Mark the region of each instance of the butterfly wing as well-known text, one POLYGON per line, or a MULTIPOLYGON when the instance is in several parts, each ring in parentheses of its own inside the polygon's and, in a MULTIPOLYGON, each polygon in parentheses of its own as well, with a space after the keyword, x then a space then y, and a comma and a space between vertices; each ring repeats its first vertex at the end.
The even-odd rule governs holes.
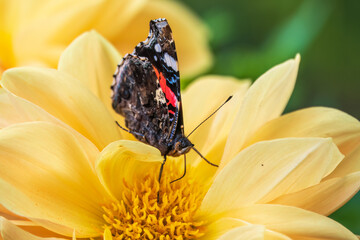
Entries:
POLYGON ((170 123, 165 95, 161 88, 153 67, 149 60, 145 57, 140 57, 132 54, 128 54, 123 59, 114 76, 114 82, 111 87, 113 91, 112 100, 112 105, 115 111, 119 113, 125 117, 125 125, 131 132, 135 132, 134 136, 141 141, 151 145, 159 149, 163 156, 168 152, 168 135, 163 133, 169 133, 170 123))
POLYGON ((148 38, 135 47, 134 53, 140 56, 143 56, 149 59, 153 66, 153 68, 165 97, 169 118, 169 124, 168 141, 170 141, 178 134, 182 134, 183 122, 181 101, 180 88, 180 80, 177 55, 174 41, 172 37, 172 32, 168 22, 164 19, 150 20, 150 30, 148 38))

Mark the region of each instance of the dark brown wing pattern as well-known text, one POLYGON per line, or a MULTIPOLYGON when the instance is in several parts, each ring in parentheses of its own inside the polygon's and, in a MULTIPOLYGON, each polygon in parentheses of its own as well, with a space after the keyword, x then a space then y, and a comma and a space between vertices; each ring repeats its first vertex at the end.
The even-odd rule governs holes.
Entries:
POLYGON ((131 131, 142 134, 144 136, 133 135, 138 139, 143 142, 158 148, 163 155, 168 151, 167 144, 168 135, 163 133, 169 132, 169 116, 164 93, 162 91, 152 65, 147 58, 135 56, 131 54, 127 54, 117 69, 114 83, 111 88, 113 89, 112 103, 114 110, 125 117, 125 126, 131 131))
POLYGON ((166 19, 158 19, 150 21, 150 31, 146 40, 140 43, 135 47, 134 54, 148 58, 152 64, 163 92, 165 96, 166 100, 170 123, 169 134, 169 141, 173 140, 175 136, 180 133, 179 131, 183 123, 181 110, 180 79, 177 55, 171 29, 166 19))

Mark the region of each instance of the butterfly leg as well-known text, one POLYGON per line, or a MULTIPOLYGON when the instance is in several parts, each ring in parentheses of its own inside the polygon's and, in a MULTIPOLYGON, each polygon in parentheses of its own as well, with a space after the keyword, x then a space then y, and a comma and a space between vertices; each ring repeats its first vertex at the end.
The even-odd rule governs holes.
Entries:
POLYGON ((162 174, 164 165, 165 165, 166 161, 166 155, 164 155, 164 159, 161 165, 158 179, 159 185, 159 190, 157 194, 157 201, 159 204, 160 198, 160 187, 162 174))
POLYGON ((115 121, 118 126, 119 127, 123 130, 131 134, 142 137, 142 138, 146 137, 142 134, 137 132, 131 131, 123 127, 116 121, 115 121))
POLYGON ((186 174, 186 156, 184 153, 184 170, 183 175, 179 178, 172 181, 169 183, 173 183, 182 179, 186 174))

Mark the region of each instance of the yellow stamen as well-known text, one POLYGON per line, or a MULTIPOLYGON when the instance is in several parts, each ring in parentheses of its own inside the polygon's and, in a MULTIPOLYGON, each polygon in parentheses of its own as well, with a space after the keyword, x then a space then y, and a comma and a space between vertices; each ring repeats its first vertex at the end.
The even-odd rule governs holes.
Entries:
POLYGON ((110 229, 114 239, 196 239, 203 235, 203 221, 196 221, 193 217, 201 202, 203 195, 199 184, 186 178, 174 183, 170 184, 171 180, 175 179, 181 174, 172 168, 164 172, 160 187, 157 178, 156 173, 150 173, 142 179, 133 184, 124 181, 125 189, 121 200, 103 207, 104 212, 103 216, 107 224, 106 228, 110 229), (157 200, 157 194, 160 189, 160 200, 158 204, 157 200))

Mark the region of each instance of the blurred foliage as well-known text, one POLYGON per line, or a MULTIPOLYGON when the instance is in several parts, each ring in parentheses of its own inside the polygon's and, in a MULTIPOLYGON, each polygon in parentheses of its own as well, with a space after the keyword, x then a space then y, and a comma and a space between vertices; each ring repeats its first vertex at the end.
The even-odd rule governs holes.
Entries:
MULTIPOLYGON (((295 90, 286 111, 290 111, 311 106, 325 106, 337 108, 350 114, 358 119, 360 118, 360 63, 359 59, 360 47, 360 1, 354 0, 327 0, 297 0, 293 1, 279 0, 268 1, 264 0, 247 1, 235 0, 224 0, 220 1, 210 0, 181 0, 196 12, 207 24, 212 35, 211 43, 215 58, 215 63, 208 73, 212 74, 231 75, 240 78, 250 78, 255 79, 271 67, 300 53, 302 58, 295 90)), ((357 194, 351 201, 331 216, 355 233, 360 234, 360 194, 357 194)))

